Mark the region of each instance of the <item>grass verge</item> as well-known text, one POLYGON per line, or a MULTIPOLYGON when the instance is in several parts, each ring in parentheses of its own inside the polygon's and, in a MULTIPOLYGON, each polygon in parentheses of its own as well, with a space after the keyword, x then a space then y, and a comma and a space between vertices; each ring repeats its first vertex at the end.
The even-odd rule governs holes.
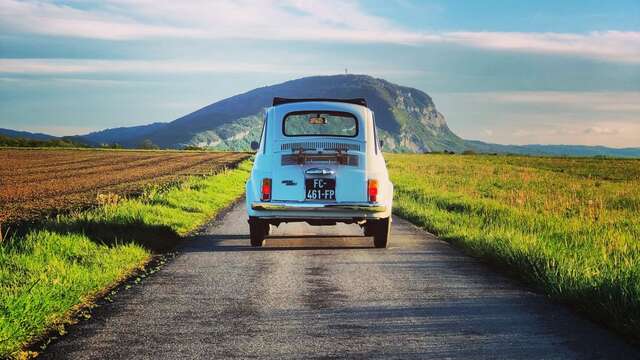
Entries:
POLYGON ((64 333, 64 325, 72 321, 73 315, 81 306, 90 304, 96 296, 143 267, 151 258, 154 251, 160 251, 173 247, 179 237, 193 231, 241 196, 251 168, 250 161, 243 161, 237 168, 206 177, 192 177, 169 189, 162 190, 151 188, 140 198, 121 200, 81 213, 59 217, 6 239, 0 246, 0 358, 22 356, 21 349, 54 328, 64 333))
POLYGON ((640 340, 640 219, 640 174, 638 168, 640 161, 630 160, 542 158, 497 156, 398 155, 389 154, 387 158, 392 179, 395 185, 394 212, 470 253, 507 269, 555 300, 573 305, 593 319, 605 324, 636 341, 640 340))

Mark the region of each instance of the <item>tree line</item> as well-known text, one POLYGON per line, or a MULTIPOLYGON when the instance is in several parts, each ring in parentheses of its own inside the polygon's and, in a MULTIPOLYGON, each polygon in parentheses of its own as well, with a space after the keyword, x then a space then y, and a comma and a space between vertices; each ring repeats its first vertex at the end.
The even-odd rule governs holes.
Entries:
POLYGON ((0 135, 0 146, 5 147, 78 147, 85 148, 90 146, 67 138, 63 138, 48 140, 39 140, 24 138, 14 138, 0 135))
MULTIPOLYGON (((48 140, 40 140, 25 138, 17 138, 0 135, 0 147, 46 147, 69 148, 93 148, 116 149, 122 149, 125 147, 118 143, 105 143, 95 146, 84 143, 71 138, 65 137, 48 140)), ((145 139, 135 146, 130 148, 140 149, 153 150, 161 149, 161 147, 155 144, 149 139, 145 139)), ((185 146, 182 150, 195 150, 204 151, 206 148, 190 145, 192 146, 185 146)))

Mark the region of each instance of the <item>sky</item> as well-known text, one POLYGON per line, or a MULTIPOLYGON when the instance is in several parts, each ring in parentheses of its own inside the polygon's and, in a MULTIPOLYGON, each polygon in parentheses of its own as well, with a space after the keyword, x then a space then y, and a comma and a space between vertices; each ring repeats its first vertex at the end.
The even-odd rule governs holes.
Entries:
POLYGON ((144 0, 30 1, 0 0, 0 127, 62 135, 80 134, 101 129, 170 121, 216 101, 259 87, 306 76, 348 73, 366 74, 427 92, 444 115, 451 129, 464 138, 507 144, 574 144, 640 147, 640 1, 544 0, 533 1, 507 0, 462 1, 426 0, 316 1, 294 0, 206 0, 158 1, 144 0))

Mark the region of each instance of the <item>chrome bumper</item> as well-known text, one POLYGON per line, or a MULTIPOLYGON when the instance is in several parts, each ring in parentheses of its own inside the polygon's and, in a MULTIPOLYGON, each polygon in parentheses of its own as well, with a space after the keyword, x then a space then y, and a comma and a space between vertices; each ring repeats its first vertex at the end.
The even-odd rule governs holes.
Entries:
POLYGON ((302 202, 296 202, 292 201, 286 202, 276 202, 254 202, 250 205, 253 210, 273 211, 342 211, 340 210, 369 212, 373 213, 386 211, 387 207, 383 204, 379 203, 344 202, 340 203, 324 203, 302 202))

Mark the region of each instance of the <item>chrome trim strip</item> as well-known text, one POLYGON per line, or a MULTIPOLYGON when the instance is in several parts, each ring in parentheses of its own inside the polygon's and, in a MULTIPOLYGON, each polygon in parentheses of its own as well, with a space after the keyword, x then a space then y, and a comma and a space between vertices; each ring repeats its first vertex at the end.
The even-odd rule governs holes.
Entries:
POLYGON ((251 206, 253 210, 278 211, 334 211, 347 210, 367 212, 384 212, 387 208, 384 204, 378 203, 363 203, 359 202, 341 203, 324 203, 302 202, 279 202, 253 202, 251 206))
POLYGON ((306 174, 311 175, 335 175, 335 170, 327 168, 310 168, 305 171, 306 174))

